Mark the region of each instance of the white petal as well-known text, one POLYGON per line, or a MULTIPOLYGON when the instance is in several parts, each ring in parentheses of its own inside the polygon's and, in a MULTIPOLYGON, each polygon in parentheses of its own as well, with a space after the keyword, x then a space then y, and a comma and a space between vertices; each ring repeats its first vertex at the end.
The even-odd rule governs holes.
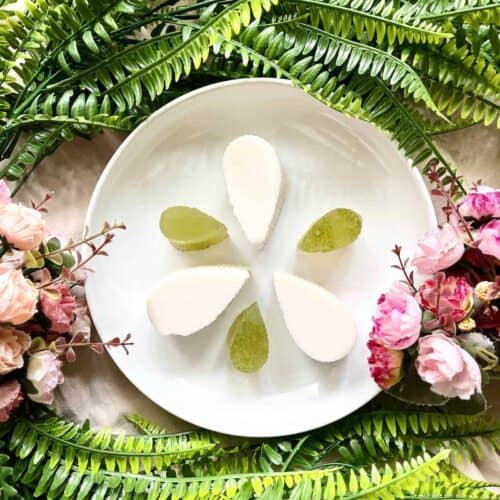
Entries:
POLYGON ((300 349, 309 356, 317 361, 330 362, 340 359, 348 354, 353 348, 357 334, 356 326, 353 318, 346 306, 330 292, 316 284, 283 272, 275 272, 274 277, 274 283, 276 292, 285 323, 292 337, 300 349))
POLYGON ((189 335, 211 324, 223 312, 238 293, 250 276, 248 270, 242 267, 232 266, 201 266, 180 270, 169 274, 150 295, 147 302, 147 309, 150 320, 158 332, 165 335, 189 335))
POLYGON ((271 144, 259 137, 251 135, 244 135, 232 141, 227 147, 224 153, 223 162, 224 175, 229 198, 235 214, 248 240, 259 249, 263 246, 271 230, 280 201, 282 178, 280 163, 276 152, 271 144))

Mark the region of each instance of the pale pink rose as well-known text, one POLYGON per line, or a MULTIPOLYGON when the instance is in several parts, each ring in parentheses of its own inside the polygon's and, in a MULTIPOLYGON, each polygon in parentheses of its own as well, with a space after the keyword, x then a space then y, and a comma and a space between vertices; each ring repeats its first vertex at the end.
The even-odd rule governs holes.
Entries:
POLYGON ((473 296, 474 290, 463 277, 447 276, 443 272, 436 274, 436 277, 428 280, 420 287, 418 296, 420 303, 424 309, 431 312, 436 318, 435 322, 431 321, 427 327, 432 328, 440 325, 446 328, 449 327, 465 318, 470 311, 473 305, 473 296))
POLYGON ((460 260, 465 250, 464 244, 460 234, 456 227, 450 224, 444 224, 441 229, 436 229, 426 232, 423 238, 417 242, 417 250, 412 261, 413 266, 420 272, 424 274, 432 274, 438 271, 448 268, 460 260))
POLYGON ((459 212, 465 217, 471 217, 478 220, 484 217, 500 217, 500 190, 492 188, 488 186, 478 185, 475 189, 471 190, 459 205, 459 212))
POLYGON ((41 311, 50 321, 50 330, 57 333, 67 333, 70 329, 70 325, 74 318, 74 313, 76 306, 75 298, 71 294, 67 285, 59 283, 43 289, 40 292, 40 307, 41 311))
POLYGON ((397 350, 403 350, 415 343, 419 336, 421 328, 422 311, 419 305, 415 299, 404 286, 399 283, 395 283, 387 293, 381 295, 378 301, 377 309, 373 317, 374 325, 373 337, 383 343, 386 347, 397 350))
POLYGON ((25 262, 25 252, 23 251, 13 249, 9 249, 8 251, 4 253, 2 257, 0 258, 0 262, 8 264, 15 268, 19 268, 23 266, 25 262))
POLYGON ((13 411, 19 407, 24 398, 22 391, 21 386, 17 380, 11 380, 0 385, 0 422, 2 423, 8 421, 11 413, 13 411))
POLYGON ((371 336, 367 344, 370 351, 370 355, 368 359, 370 372, 372 377, 377 384, 384 389, 388 389, 399 382, 402 377, 402 364, 404 356, 403 352, 399 350, 395 350, 385 347, 382 343, 371 336))
POLYGON ((24 323, 32 318, 36 311, 36 306, 38 298, 38 294, 37 290, 31 281, 25 278, 20 270, 13 269, 9 264, 2 263, 0 266, 0 323, 10 323, 16 325, 24 323))
POLYGON ((8 243, 20 250, 30 250, 37 249, 47 234, 47 227, 41 213, 37 210, 19 204, 11 203, 0 207, 0 235, 4 237, 8 243))
POLYGON ((32 354, 29 359, 27 371, 27 377, 38 392, 35 394, 28 393, 28 397, 32 400, 36 402, 48 405, 52 404, 54 396, 53 392, 56 387, 64 382, 64 377, 61 370, 62 365, 62 361, 58 359, 56 354, 49 350, 45 350, 32 354))
POLYGON ((420 339, 418 355, 416 359, 416 366, 418 374, 423 380, 431 385, 431 390, 436 393, 449 398, 458 397, 467 401, 476 392, 481 392, 481 372, 477 363, 469 353, 457 345, 452 339, 441 333, 436 333, 420 339))
POLYGON ((81 299, 77 299, 76 308, 74 312, 74 319, 70 326, 69 332, 72 337, 79 336, 85 341, 90 340, 91 330, 91 322, 85 300, 81 299))
POLYGON ((30 346, 31 344, 31 337, 24 332, 12 327, 4 326, 0 326, 0 375, 4 375, 12 371, 12 370, 21 368, 24 364, 23 355, 30 346))
POLYGON ((478 247, 483 254, 492 256, 500 260, 500 219, 495 219, 479 228, 477 235, 478 247))
POLYGON ((0 206, 6 205, 10 203, 11 201, 11 192, 6 183, 4 180, 0 180, 0 206))

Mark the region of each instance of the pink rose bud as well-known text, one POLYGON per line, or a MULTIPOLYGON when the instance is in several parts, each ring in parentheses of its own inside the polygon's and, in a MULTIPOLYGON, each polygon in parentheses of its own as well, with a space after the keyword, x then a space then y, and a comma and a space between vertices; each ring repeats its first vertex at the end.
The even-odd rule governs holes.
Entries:
POLYGON ((30 356, 28 364, 27 377, 38 392, 34 394, 28 393, 28 397, 32 400, 36 402, 48 405, 52 404, 54 397, 53 392, 56 387, 64 382, 64 377, 61 370, 62 365, 62 361, 58 359, 56 354, 48 350, 37 352, 30 356))
POLYGON ((4 422, 8 421, 11 413, 19 407, 24 398, 20 383, 16 380, 11 380, 0 385, 0 422, 4 422))
POLYGON ((6 205, 0 206, 0 235, 4 237, 10 245, 20 250, 30 250, 37 249, 48 232, 46 224, 39 211, 19 204, 11 203, 6 205))
POLYGON ((500 219, 495 219, 479 228, 477 235, 478 247, 483 254, 492 256, 500 260, 500 219))
POLYGON ((373 318, 374 326, 373 337, 384 344, 387 348, 398 350, 403 350, 409 347, 415 343, 420 335, 422 315, 421 308, 415 299, 403 285, 396 282, 387 293, 381 295, 378 301, 377 309, 373 318))
POLYGON ((444 327, 448 327, 464 319, 471 309, 473 305, 473 300, 474 290, 463 277, 447 276, 443 273, 438 273, 435 278, 427 280, 419 289, 419 301, 424 309, 431 312, 439 321, 434 325, 429 325, 430 329, 440 324, 444 327))
POLYGON ((56 284, 40 291, 40 307, 41 311, 50 321, 50 330, 57 333, 68 333, 70 329, 70 325, 74 318, 74 314, 76 306, 75 298, 71 294, 67 285, 63 284, 56 284))
POLYGON ((419 349, 416 364, 417 371, 422 380, 430 384, 433 392, 448 398, 458 397, 467 401, 475 392, 481 393, 481 372, 477 363, 469 353, 457 345, 452 339, 441 333, 435 333, 419 339, 419 349))
POLYGON ((6 205, 10 203, 11 201, 11 192, 4 180, 0 180, 0 206, 6 205))
POLYGON ((13 269, 9 264, 0 264, 0 323, 9 323, 14 325, 18 325, 26 322, 32 318, 36 311, 36 306, 38 298, 38 293, 35 287, 31 281, 25 278, 20 270, 13 269))
POLYGON ((485 217, 500 217, 500 190, 496 190, 488 186, 478 185, 475 189, 470 191, 459 205, 459 210, 462 216, 466 217, 470 217, 478 220, 485 217))
POLYGON ((25 352, 31 345, 31 337, 24 332, 12 327, 4 326, 0 326, 0 375, 4 375, 23 366, 24 362, 23 356, 25 352))
POLYGON ((372 377, 377 384, 384 389, 388 389, 399 382, 402 377, 402 364, 404 356, 403 352, 387 348, 379 341, 371 337, 367 344, 370 351, 370 355, 368 359, 370 372, 372 377))
POLYGON ((426 232, 423 238, 417 242, 417 250, 412 263, 419 272, 425 274, 432 274, 438 271, 448 268, 460 260, 465 250, 464 244, 460 234, 456 227, 445 223, 441 229, 436 229, 426 232))

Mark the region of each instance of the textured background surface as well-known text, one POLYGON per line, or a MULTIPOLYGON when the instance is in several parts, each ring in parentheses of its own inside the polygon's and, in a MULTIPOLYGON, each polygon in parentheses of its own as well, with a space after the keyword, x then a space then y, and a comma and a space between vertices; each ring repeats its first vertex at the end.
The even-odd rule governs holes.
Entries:
MULTIPOLYGON (((138 413, 157 422, 172 431, 188 428, 188 424, 167 413, 150 401, 131 385, 106 354, 100 357, 90 352, 81 351, 76 363, 65 370, 66 380, 57 397, 56 411, 77 422, 89 417, 92 424, 98 426, 112 426, 116 429, 123 429, 127 427, 122 418, 123 414, 138 413)), ((47 191, 54 191, 54 200, 50 202, 48 218, 52 231, 69 236, 78 236, 81 232, 86 208, 94 186, 102 170, 125 136, 103 133, 89 142, 81 139, 65 144, 53 155, 44 161, 19 195, 22 201, 41 200, 47 191)), ((436 142, 469 181, 481 178, 485 184, 500 187, 500 134, 496 129, 478 126, 439 137, 436 142)), ((467 465, 469 474, 479 477, 483 476, 491 480, 500 480, 500 460, 487 452, 480 463, 467 465)), ((488 388, 491 411, 500 415, 500 384, 488 388)), ((128 332, 116 332, 118 336, 128 332)))

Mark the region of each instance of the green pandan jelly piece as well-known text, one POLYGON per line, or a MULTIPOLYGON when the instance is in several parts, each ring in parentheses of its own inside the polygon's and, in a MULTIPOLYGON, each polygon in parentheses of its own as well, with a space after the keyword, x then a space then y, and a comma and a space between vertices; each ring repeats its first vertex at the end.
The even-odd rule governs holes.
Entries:
POLYGON ((164 235, 176 249, 183 251, 193 251, 205 249, 217 244, 226 239, 228 235, 226 226, 211 216, 195 208, 184 206, 172 206, 163 211, 160 217, 160 229, 164 235))
POLYGON ((255 303, 242 311, 236 318, 229 329, 227 342, 230 358, 233 365, 237 370, 248 373, 257 371, 265 364, 268 358, 269 350, 269 346, 267 330, 265 325, 257 303, 255 303))
POLYGON ((299 250, 312 253, 317 252, 327 252, 347 246, 356 240, 361 232, 362 224, 362 219, 360 215, 352 210, 344 208, 338 208, 328 212, 317 220, 304 235, 301 239, 298 245, 299 250))

